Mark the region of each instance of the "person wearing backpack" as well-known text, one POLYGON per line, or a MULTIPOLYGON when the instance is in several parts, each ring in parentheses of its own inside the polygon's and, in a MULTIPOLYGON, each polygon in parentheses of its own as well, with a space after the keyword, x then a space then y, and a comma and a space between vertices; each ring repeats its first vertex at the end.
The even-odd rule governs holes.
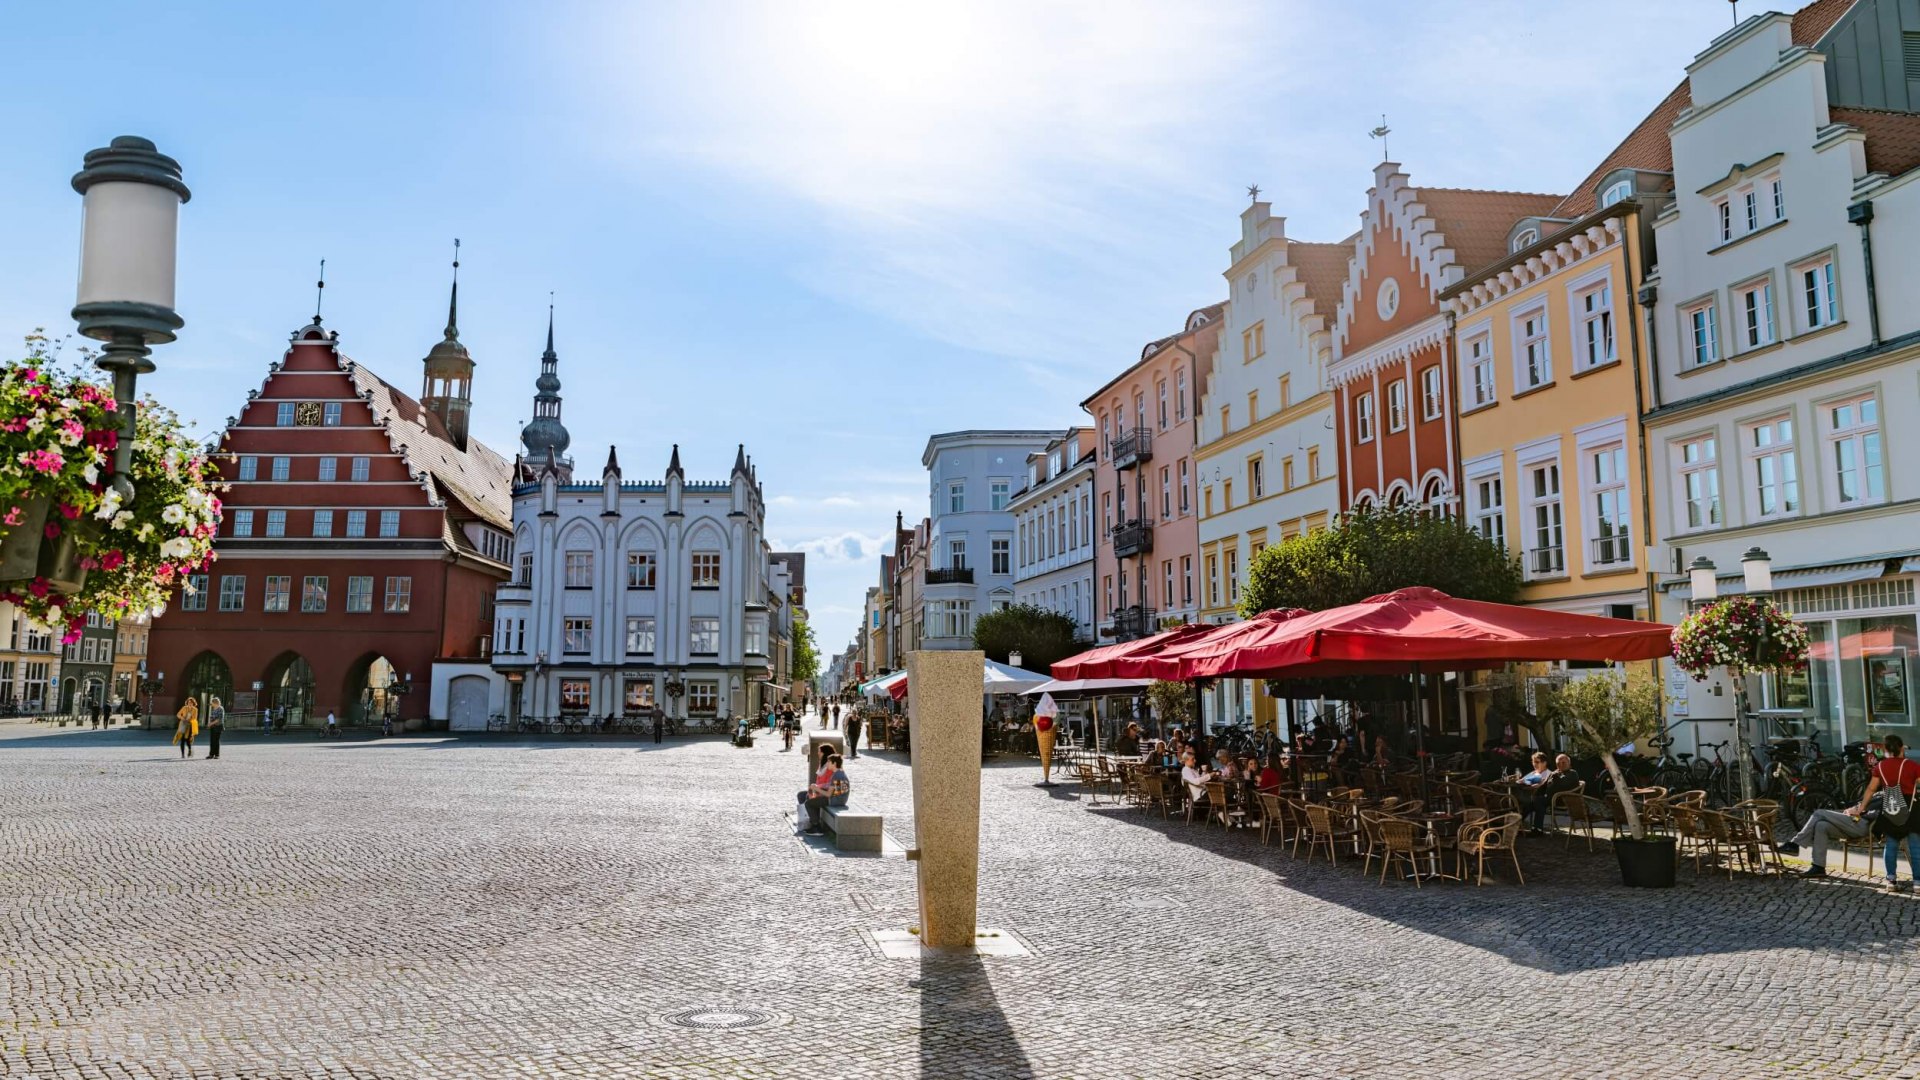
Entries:
POLYGON ((1905 757, 1903 740, 1890 734, 1883 740, 1887 755, 1876 763, 1858 809, 1863 812, 1878 793, 1881 799, 1880 810, 1873 822, 1874 834, 1883 837, 1887 892, 1898 889, 1897 870, 1900 843, 1904 839, 1907 850, 1910 876, 1905 886, 1912 889, 1915 878, 1920 878, 1920 831, 1914 830, 1920 823, 1912 819, 1916 780, 1920 782, 1920 763, 1905 757))

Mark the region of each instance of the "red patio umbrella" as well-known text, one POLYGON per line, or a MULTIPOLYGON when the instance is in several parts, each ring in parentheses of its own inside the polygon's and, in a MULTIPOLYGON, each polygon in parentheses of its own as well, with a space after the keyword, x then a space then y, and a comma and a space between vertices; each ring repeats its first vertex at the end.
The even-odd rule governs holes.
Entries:
POLYGON ((1162 652, 1163 667, 1153 677, 1187 679, 1231 677, 1278 678, 1341 674, 1401 674, 1443 671, 1514 661, 1584 660, 1591 661, 1649 660, 1670 655, 1672 626, 1568 613, 1539 608, 1459 599, 1430 588, 1409 588, 1373 597, 1360 603, 1301 616, 1262 622, 1266 614, 1235 626, 1249 628, 1238 635, 1213 635, 1177 652, 1162 652))
POLYGON ((1119 678, 1134 678, 1139 676, 1112 674, 1112 665, 1119 660, 1155 654, 1167 647, 1219 629, 1219 627, 1202 624, 1184 624, 1148 637, 1095 648, 1054 663, 1049 667, 1053 678, 1064 680, 1119 678))

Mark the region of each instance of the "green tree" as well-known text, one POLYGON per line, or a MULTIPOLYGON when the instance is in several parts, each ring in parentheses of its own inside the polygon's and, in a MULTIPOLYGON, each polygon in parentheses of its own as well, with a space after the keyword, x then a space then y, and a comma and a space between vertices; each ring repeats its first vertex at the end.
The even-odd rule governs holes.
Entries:
POLYGON ((1331 528, 1294 537, 1264 550, 1252 561, 1239 608, 1243 618, 1281 606, 1317 610, 1345 605, 1401 588, 1425 585, 1464 599, 1509 603, 1516 599, 1523 581, 1520 560, 1460 521, 1421 510, 1367 508, 1343 514, 1331 528))
POLYGON ((973 643, 993 661, 1005 663, 1011 652, 1018 651, 1022 654, 1022 667, 1028 670, 1046 672, 1055 661, 1067 658, 1082 650, 1083 646, 1076 638, 1077 626, 1071 617, 1028 604, 1017 604, 980 615, 974 620, 973 643))
MULTIPOLYGON (((1460 521, 1423 510, 1368 508, 1345 513, 1328 529, 1293 537, 1264 550, 1252 561, 1240 605, 1242 618, 1282 606, 1318 610, 1351 604, 1401 588, 1427 586, 1464 599, 1509 603, 1517 599, 1523 579, 1520 560, 1460 521)), ((1406 700, 1410 694, 1405 679, 1367 676, 1293 679, 1269 682, 1269 691, 1280 697, 1383 701, 1406 700)))
POLYGON ((1193 686, 1182 682, 1155 680, 1148 686, 1148 696, 1154 715, 1165 728, 1178 726, 1191 731, 1196 720, 1193 686))
POLYGON ((811 684, 818 675, 818 654, 814 634, 806 618, 795 618, 793 626, 793 655, 790 677, 794 684, 811 684))
POLYGON ((1611 778, 1619 804, 1627 818, 1626 826, 1633 839, 1644 839, 1644 830, 1632 797, 1630 784, 1620 769, 1613 752, 1625 744, 1642 742, 1661 732, 1664 710, 1663 690, 1654 671, 1643 667, 1622 679, 1610 672, 1599 672, 1572 680, 1558 690, 1541 689, 1536 698, 1540 713, 1565 733, 1581 752, 1599 757, 1611 778))

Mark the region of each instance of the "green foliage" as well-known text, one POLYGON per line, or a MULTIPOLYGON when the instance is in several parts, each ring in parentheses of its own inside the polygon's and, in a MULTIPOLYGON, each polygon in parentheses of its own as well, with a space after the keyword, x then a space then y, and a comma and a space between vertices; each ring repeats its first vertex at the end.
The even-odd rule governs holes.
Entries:
POLYGON ((1005 663, 1011 652, 1018 651, 1022 654, 1022 668, 1044 673, 1055 662, 1073 655, 1083 648, 1076 639, 1077 623, 1070 617, 1029 604, 1016 604, 978 616, 974 621, 973 642, 990 660, 1005 663))
POLYGON ((1196 721, 1193 687, 1187 683, 1161 680, 1155 680, 1149 685, 1147 694, 1155 716, 1166 727, 1178 726, 1189 730, 1196 721))
POLYGON ((1624 680, 1609 672, 1599 672, 1570 680, 1563 686, 1553 689, 1543 687, 1536 691, 1536 706, 1539 716, 1567 736, 1582 753, 1603 758, 1627 743, 1641 743, 1660 732, 1664 713, 1663 691, 1657 678, 1644 668, 1634 671, 1624 680))
POLYGON ((818 675, 818 654, 814 634, 808 622, 803 618, 796 618, 793 625, 793 651, 791 679, 794 684, 811 683, 818 675))
POLYGON ((1523 580, 1519 559, 1459 521, 1421 510, 1369 508, 1343 514, 1330 529, 1293 537, 1265 550, 1252 561, 1239 610, 1243 618, 1281 606, 1318 610, 1354 603, 1401 588, 1426 585, 1463 599, 1508 603, 1516 600, 1523 580))

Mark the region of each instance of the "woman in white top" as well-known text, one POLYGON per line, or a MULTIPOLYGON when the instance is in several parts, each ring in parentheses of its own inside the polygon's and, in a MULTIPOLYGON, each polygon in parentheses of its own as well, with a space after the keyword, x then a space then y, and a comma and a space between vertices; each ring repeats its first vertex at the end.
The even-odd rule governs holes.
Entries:
POLYGON ((1206 800, 1206 784, 1215 777, 1211 772, 1201 769, 1193 751, 1189 750, 1183 754, 1182 780, 1188 788, 1193 803, 1200 803, 1206 800))

